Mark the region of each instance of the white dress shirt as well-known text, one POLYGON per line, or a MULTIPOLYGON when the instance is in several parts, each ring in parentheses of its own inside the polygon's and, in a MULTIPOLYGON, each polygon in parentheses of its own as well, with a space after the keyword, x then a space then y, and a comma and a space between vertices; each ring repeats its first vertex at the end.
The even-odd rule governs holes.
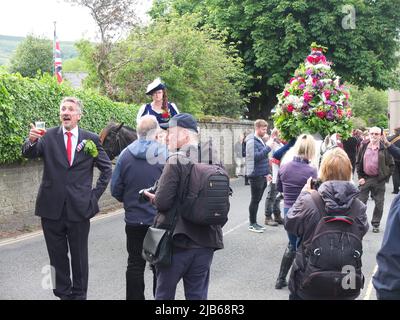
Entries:
MULTIPOLYGON (((71 164, 70 164, 71 166, 74 160, 75 151, 77 146, 78 140, 78 134, 79 130, 77 125, 75 128, 70 131, 72 133, 71 138, 72 145, 71 156, 71 164)), ((65 133, 68 131, 63 127, 63 134, 64 138, 65 148, 67 148, 67 143, 68 137, 65 133)))

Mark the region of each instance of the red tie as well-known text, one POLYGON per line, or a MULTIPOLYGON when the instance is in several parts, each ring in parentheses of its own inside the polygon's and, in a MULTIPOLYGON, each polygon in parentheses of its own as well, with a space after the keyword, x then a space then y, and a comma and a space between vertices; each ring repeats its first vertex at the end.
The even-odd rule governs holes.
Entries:
POLYGON ((68 138, 67 141, 67 156, 69 165, 71 166, 72 152, 72 140, 71 138, 72 134, 73 133, 69 132, 64 133, 66 134, 68 138))

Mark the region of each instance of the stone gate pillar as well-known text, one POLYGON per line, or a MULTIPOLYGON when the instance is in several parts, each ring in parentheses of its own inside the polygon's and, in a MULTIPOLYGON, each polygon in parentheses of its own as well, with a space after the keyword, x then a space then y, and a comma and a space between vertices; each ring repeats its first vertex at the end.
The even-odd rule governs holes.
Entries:
POLYGON ((388 95, 388 109, 390 114, 389 127, 390 132, 392 133, 394 128, 399 125, 400 125, 400 91, 397 91, 390 89, 388 95))

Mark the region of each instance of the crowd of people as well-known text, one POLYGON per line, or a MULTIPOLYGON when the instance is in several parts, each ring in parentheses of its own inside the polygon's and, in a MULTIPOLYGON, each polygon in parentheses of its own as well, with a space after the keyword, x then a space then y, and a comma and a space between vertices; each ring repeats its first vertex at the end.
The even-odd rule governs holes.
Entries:
MULTIPOLYGON (((158 78, 149 85, 145 93, 152 96, 152 102, 141 107, 137 117, 137 140, 133 142, 119 155, 114 169, 96 134, 81 129, 78 125, 82 115, 83 102, 74 97, 66 97, 61 102, 59 110, 61 126, 41 131, 32 125, 29 135, 22 148, 23 156, 30 158, 42 158, 44 162, 43 178, 37 197, 35 213, 40 216, 51 265, 55 273, 54 294, 61 299, 71 300, 86 299, 89 273, 88 254, 88 238, 91 218, 99 211, 98 201, 110 181, 112 196, 124 204, 125 216, 126 247, 128 255, 126 274, 126 299, 145 300, 145 286, 144 275, 146 263, 142 255, 143 241, 150 226, 172 225, 169 214, 185 194, 185 183, 190 177, 193 163, 201 161, 204 149, 209 152, 210 145, 203 149, 200 143, 197 120, 191 115, 179 112, 175 104, 168 102, 165 84, 158 78), (92 188, 94 166, 101 170, 96 186, 92 188), (94 144, 97 154, 89 153, 85 145, 94 144), (153 192, 147 189, 155 185, 153 192)), ((361 138, 359 131, 354 131, 352 137, 342 142, 338 135, 328 137, 319 149, 313 136, 305 133, 289 141, 280 140, 279 132, 275 129, 268 133, 268 122, 259 118, 254 123, 254 133, 243 132, 234 146, 235 177, 243 176, 250 186, 249 223, 248 230, 257 233, 264 233, 267 227, 285 226, 288 238, 288 244, 282 258, 275 286, 277 290, 289 285, 290 299, 356 299, 363 284, 361 269, 362 240, 369 227, 366 214, 366 206, 370 193, 375 204, 371 223, 373 232, 379 232, 383 211, 385 186, 400 160, 400 148, 397 144, 400 128, 389 138, 377 127, 370 128, 367 137, 361 138), (344 278, 336 254, 356 270, 356 287, 349 291, 338 288, 332 291, 337 282, 333 276, 344 278), (258 224, 257 214, 265 189, 267 193, 264 209, 265 219, 263 224, 258 224), (318 154, 322 154, 319 169, 312 164, 318 154), (283 159, 292 147, 292 158, 283 163, 283 159), (354 183, 353 174, 356 168, 358 183, 354 183), (281 198, 283 202, 283 217, 281 213, 281 198), (291 269, 289 283, 286 277, 291 269), (325 248, 330 246, 328 255, 325 248)), ((153 277, 153 295, 156 300, 174 300, 178 282, 183 280, 186 300, 207 300, 210 271, 215 251, 224 248, 222 225, 199 225, 189 221, 177 214, 173 222, 172 260, 170 265, 152 265, 153 277)), ((378 269, 373 282, 380 299, 400 299, 400 263, 398 245, 400 239, 399 200, 396 196, 389 212, 382 247, 377 256, 378 269)), ((207 157, 208 164, 215 163, 222 166, 217 156, 207 157)))

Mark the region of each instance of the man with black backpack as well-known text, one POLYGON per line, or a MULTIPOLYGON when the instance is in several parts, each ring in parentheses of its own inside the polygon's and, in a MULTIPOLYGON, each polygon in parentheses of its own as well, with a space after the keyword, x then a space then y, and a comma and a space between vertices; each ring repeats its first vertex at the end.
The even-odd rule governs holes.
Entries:
POLYGON ((173 117, 164 127, 168 127, 167 143, 170 154, 159 181, 155 195, 148 192, 144 192, 155 205, 158 211, 156 218, 155 226, 160 228, 169 225, 173 230, 172 261, 170 265, 156 265, 157 284, 155 300, 174 300, 178 282, 183 279, 186 300, 207 300, 210 268, 215 250, 223 249, 223 240, 222 227, 226 222, 229 209, 229 178, 222 165, 216 165, 216 157, 210 145, 203 146, 199 148, 197 123, 193 116, 183 113, 173 117), (172 219, 167 215, 175 203, 179 203, 176 218, 172 219))

